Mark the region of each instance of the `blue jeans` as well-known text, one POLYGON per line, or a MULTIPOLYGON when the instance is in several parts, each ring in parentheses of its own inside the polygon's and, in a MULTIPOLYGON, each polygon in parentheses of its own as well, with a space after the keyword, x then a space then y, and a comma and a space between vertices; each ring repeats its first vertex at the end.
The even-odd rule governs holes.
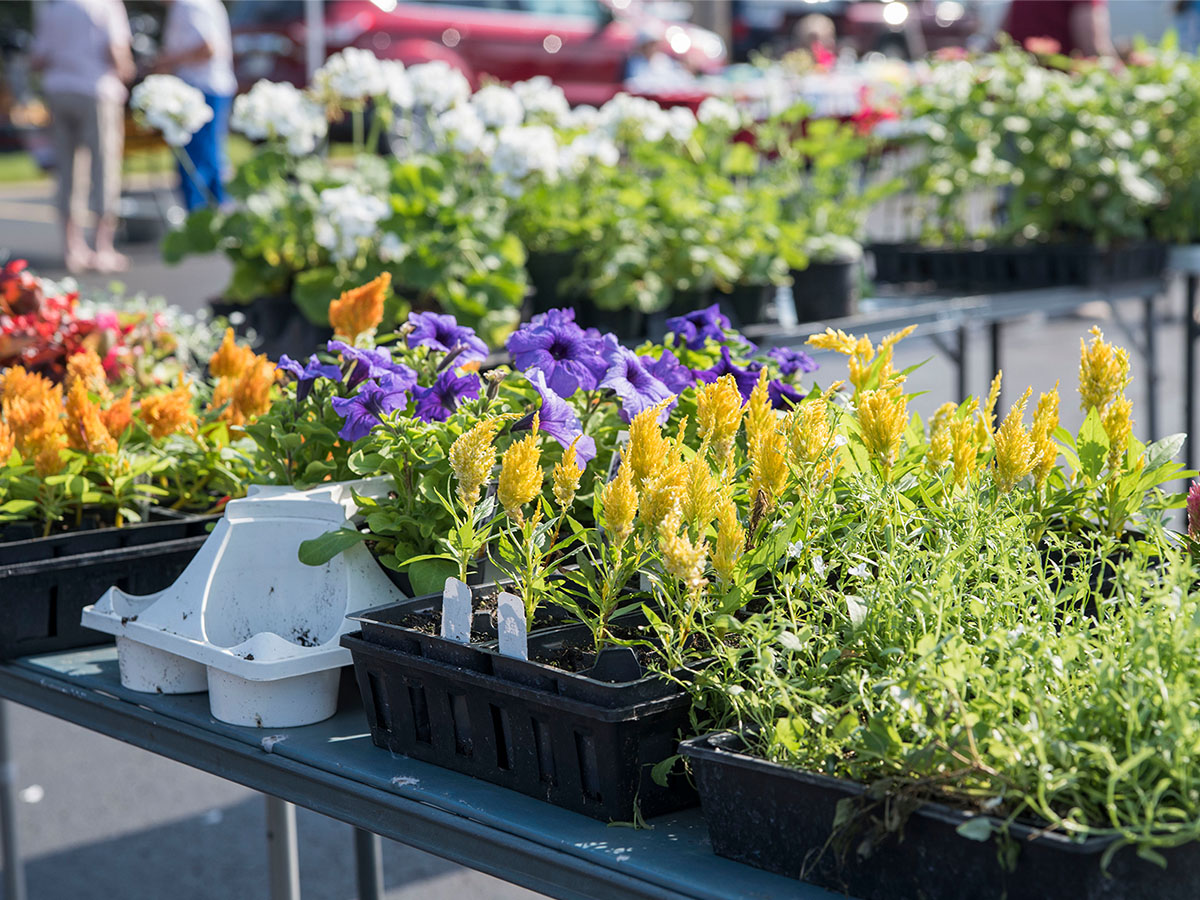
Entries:
POLYGON ((186 208, 189 212, 214 202, 219 205, 226 200, 222 177, 226 164, 226 146, 229 116, 232 104, 232 97, 205 93, 205 100, 214 113, 213 118, 194 134, 184 149, 196 172, 190 174, 183 165, 179 165, 182 192, 186 208))

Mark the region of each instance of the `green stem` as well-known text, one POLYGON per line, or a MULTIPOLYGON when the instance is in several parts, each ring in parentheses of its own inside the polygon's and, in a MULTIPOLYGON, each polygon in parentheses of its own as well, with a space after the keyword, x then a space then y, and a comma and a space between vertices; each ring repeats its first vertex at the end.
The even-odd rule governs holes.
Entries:
POLYGON ((362 152, 364 144, 363 141, 363 111, 360 107, 351 111, 353 131, 353 143, 355 154, 362 152))

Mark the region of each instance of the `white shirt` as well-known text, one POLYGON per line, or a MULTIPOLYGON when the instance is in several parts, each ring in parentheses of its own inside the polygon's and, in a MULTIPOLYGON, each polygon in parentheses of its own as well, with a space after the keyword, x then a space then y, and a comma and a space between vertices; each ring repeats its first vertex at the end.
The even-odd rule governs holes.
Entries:
POLYGON ((33 55, 47 61, 42 76, 42 88, 47 93, 76 94, 124 103, 128 94, 115 69, 111 46, 131 43, 130 27, 123 3, 118 0, 50 0, 34 4, 36 17, 33 55))
POLYGON ((180 66, 174 73, 185 82, 208 94, 230 97, 236 93, 237 84, 233 69, 230 25, 224 5, 218 0, 174 0, 169 7, 163 30, 163 53, 170 54, 190 50, 203 43, 212 48, 214 54, 205 61, 180 66))

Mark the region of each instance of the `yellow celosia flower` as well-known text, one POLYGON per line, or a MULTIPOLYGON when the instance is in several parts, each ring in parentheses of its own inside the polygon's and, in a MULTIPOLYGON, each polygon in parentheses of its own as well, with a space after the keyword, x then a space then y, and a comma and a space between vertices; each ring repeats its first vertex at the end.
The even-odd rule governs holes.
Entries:
POLYGON ((68 392, 76 381, 82 381, 86 390, 99 398, 102 404, 108 403, 112 396, 107 383, 107 378, 102 361, 95 351, 90 348, 85 349, 70 356, 67 362, 67 369, 64 381, 68 392))
POLYGON ((601 492, 601 504, 605 529, 612 543, 619 551, 633 531, 633 522, 637 513, 639 497, 633 482, 631 469, 623 464, 614 479, 604 486, 601 492))
POLYGON ((114 454, 118 446, 104 423, 99 407, 90 400, 84 381, 78 378, 73 383, 66 400, 67 431, 68 443, 72 449, 93 454, 114 454))
POLYGON ((727 496, 720 505, 717 515, 717 537, 712 561, 713 567, 722 583, 727 585, 731 582, 738 561, 745 550, 746 536, 738 517, 736 505, 727 496))
POLYGON ((1080 338, 1079 392, 1081 399, 1081 408, 1085 413, 1094 408, 1102 412, 1105 406, 1112 401, 1128 386, 1130 378, 1130 365, 1127 351, 1122 348, 1116 348, 1105 340, 1099 327, 1094 325, 1090 332, 1093 337, 1089 346, 1080 338))
POLYGON ((535 413, 532 433, 521 440, 510 445, 503 455, 501 461, 501 469, 498 482, 497 497, 509 518, 519 523, 524 521, 523 506, 533 500, 540 494, 544 476, 540 464, 540 450, 538 434, 539 419, 535 413))
POLYGON ((774 427, 777 419, 768 392, 769 373, 764 367, 760 372, 758 380, 745 407, 745 430, 748 449, 752 448, 755 442, 769 429, 774 427))
POLYGON ((950 425, 952 416, 957 410, 955 403, 947 402, 937 409, 930 421, 930 440, 925 462, 926 471, 931 474, 936 474, 942 471, 948 464, 951 457, 953 442, 950 425))
POLYGON ((712 448, 716 459, 723 465, 730 455, 743 414, 742 398, 733 375, 723 375, 713 383, 697 388, 697 429, 702 442, 712 448))
MULTIPOLYGON (((701 534, 705 531, 715 515, 717 506, 721 496, 721 486, 713 474, 705 455, 696 454, 681 473, 682 487, 682 501, 681 512, 683 519, 695 529, 696 533, 701 534)), ((661 520, 654 523, 656 528, 661 520)))
POLYGON ((677 459, 672 459, 668 464, 662 467, 649 478, 642 487, 639 498, 640 519, 647 530, 654 530, 686 500, 686 466, 677 459))
POLYGON ((985 447, 992 438, 995 428, 995 409, 1001 391, 1003 375, 1002 371, 998 371, 991 382, 987 399, 981 411, 980 417, 977 421, 977 428, 978 432, 977 441, 980 447, 985 447))
POLYGON ((1058 446, 1052 437, 1059 424, 1059 394, 1057 386, 1051 392, 1041 394, 1034 415, 1031 435, 1034 445, 1033 477, 1036 488, 1040 491, 1056 464, 1059 453, 1058 446))
POLYGON ((629 431, 630 436, 624 459, 628 461, 635 486, 640 490, 648 479, 661 467, 668 462, 668 442, 663 438, 658 420, 662 412, 671 401, 665 400, 638 413, 630 422, 629 431))
POLYGON ((159 440, 176 431, 193 433, 196 422, 196 417, 192 407, 192 396, 190 388, 181 375, 174 389, 169 392, 143 397, 139 404, 138 415, 153 438, 159 440))
POLYGON ((554 496, 560 508, 564 512, 569 511, 578 489, 582 473, 581 469, 577 463, 576 446, 580 438, 578 435, 571 443, 564 452, 561 460, 554 468, 552 474, 552 488, 554 496))
POLYGON ((232 328, 228 328, 218 349, 209 359, 209 370, 214 378, 237 378, 254 363, 256 356, 250 347, 238 345, 232 328))
POLYGON ((951 457, 953 464, 953 478, 956 486, 962 487, 972 478, 977 470, 979 452, 977 420, 973 418, 965 418, 951 422, 950 427, 952 448, 951 457))
POLYGON ((132 420, 132 389, 128 389, 122 397, 114 402, 106 409, 101 412, 101 417, 108 432, 115 439, 120 437, 129 426, 132 420))
POLYGON ((1034 464, 1034 443, 1029 433, 1025 430, 1022 420, 1028 402, 1032 394, 1032 388, 1027 388, 1019 401, 1012 406, 994 437, 997 488, 1004 493, 1011 491, 1018 481, 1031 472, 1034 464))
POLYGON ((886 475, 897 459, 903 434, 907 425, 907 401, 902 391, 902 380, 896 377, 885 386, 878 389, 860 392, 857 401, 857 413, 863 441, 869 454, 877 460, 886 475))
POLYGON ((849 357, 848 368, 850 380, 857 392, 862 390, 867 382, 870 368, 875 361, 877 353, 884 358, 878 374, 878 384, 882 386, 891 379, 893 372, 893 354, 895 345, 914 331, 917 326, 911 325, 899 332, 893 333, 884 338, 877 351, 866 336, 858 337, 828 328, 824 333, 811 336, 807 342, 817 348, 841 353, 849 357))
POLYGON ((478 502, 481 488, 489 477, 495 462, 494 439, 501 423, 499 419, 487 419, 478 423, 458 437, 451 446, 448 456, 451 469, 458 483, 456 495, 469 517, 478 502))
POLYGON ((361 336, 372 336, 382 320, 385 300, 391 281, 391 273, 385 272, 369 283, 342 293, 338 299, 331 301, 328 313, 330 324, 336 336, 352 344, 361 336))
POLYGON ((784 433, 779 427, 774 426, 762 433, 750 450, 751 470, 749 484, 750 495, 755 506, 755 514, 751 522, 757 522, 761 517, 772 509, 785 484, 788 471, 786 457, 786 442, 784 433))
POLYGON ((709 546, 706 540, 692 541, 686 527, 681 534, 679 530, 680 522, 679 514, 675 513, 663 522, 659 530, 659 549, 662 559, 664 570, 678 580, 693 594, 698 594, 706 583, 704 572, 709 546))
POLYGON ((787 422, 787 439, 789 452, 792 463, 798 469, 828 461, 835 451, 835 439, 830 422, 830 404, 827 396, 812 397, 798 405, 789 416, 787 422))
POLYGON ((1121 395, 1113 400, 1102 416, 1102 423, 1110 444, 1107 462, 1110 473, 1116 475, 1122 471, 1124 456, 1128 447, 1132 429, 1132 401, 1121 395))

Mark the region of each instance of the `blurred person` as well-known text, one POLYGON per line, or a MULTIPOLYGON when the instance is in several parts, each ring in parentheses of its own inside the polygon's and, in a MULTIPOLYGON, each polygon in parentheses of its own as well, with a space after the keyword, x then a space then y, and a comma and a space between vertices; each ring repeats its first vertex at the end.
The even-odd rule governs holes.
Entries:
POLYGON ((164 25, 162 51, 155 64, 155 71, 173 74, 202 92, 214 115, 191 139, 184 149, 194 168, 194 174, 189 172, 180 164, 181 189, 188 212, 213 202, 219 205, 225 201, 223 178, 226 166, 226 150, 229 116, 237 85, 233 67, 230 24, 224 5, 218 0, 167 0, 168 10, 164 25))
POLYGON ((804 16, 797 21, 793 29, 793 42, 796 47, 808 51, 820 68, 826 69, 832 67, 836 60, 837 45, 835 24, 831 18, 822 14, 813 13, 804 16))
POLYGON ((31 63, 42 75, 42 85, 51 114, 58 182, 57 205, 63 232, 64 263, 72 274, 89 268, 110 273, 128 268, 129 259, 115 250, 113 243, 118 217, 124 136, 124 104, 128 94, 126 86, 134 77, 130 28, 124 5, 118 0, 49 0, 35 5, 35 32, 31 63), (90 154, 90 210, 97 216, 93 249, 87 245, 82 225, 75 215, 78 208, 75 159, 81 147, 90 154))
POLYGON ((662 50, 662 39, 658 34, 645 30, 638 33, 633 51, 626 62, 624 77, 627 86, 634 90, 658 86, 665 82, 673 82, 690 80, 691 74, 681 63, 662 50))
POLYGON ((1062 54, 1089 57, 1113 57, 1117 55, 1112 43, 1109 12, 1106 0, 1012 0, 1004 29, 1015 42, 1026 47, 1031 39, 1055 42, 1062 54))

